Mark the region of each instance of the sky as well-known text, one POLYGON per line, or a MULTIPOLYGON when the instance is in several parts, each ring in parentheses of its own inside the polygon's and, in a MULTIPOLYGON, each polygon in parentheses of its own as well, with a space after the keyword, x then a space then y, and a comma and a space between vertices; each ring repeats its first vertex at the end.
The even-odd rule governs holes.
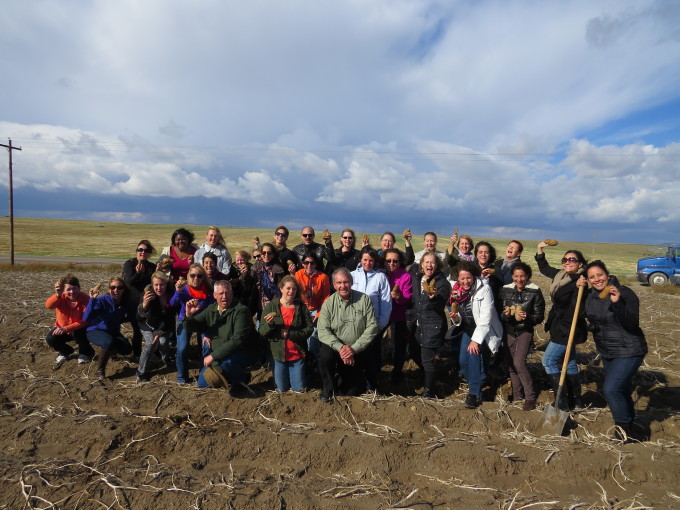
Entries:
MULTIPOLYGON (((416 235, 431 230, 448 237, 457 228, 475 238, 510 238, 660 244, 680 239, 680 1, 451 0, 255 1, 179 0, 3 0, 0 4, 0 143, 22 147, 13 153, 14 215, 24 217, 163 223, 175 226, 205 225, 302 228, 339 230, 345 227, 368 232, 412 230, 416 235)), ((9 181, 1 179, 5 198, 9 181)))

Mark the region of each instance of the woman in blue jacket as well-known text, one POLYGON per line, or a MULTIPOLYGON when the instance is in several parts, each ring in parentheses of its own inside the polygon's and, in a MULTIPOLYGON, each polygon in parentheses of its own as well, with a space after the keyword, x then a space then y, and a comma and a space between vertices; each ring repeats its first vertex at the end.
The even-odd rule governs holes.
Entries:
POLYGON ((105 376, 105 370, 112 350, 125 355, 132 353, 132 345, 121 333, 120 328, 123 323, 135 320, 136 316, 136 306, 134 301, 130 299, 128 287, 122 277, 112 277, 108 283, 109 293, 98 297, 98 290, 90 290, 90 300, 84 313, 83 318, 89 325, 86 332, 87 339, 92 344, 99 347, 98 362, 96 375, 99 380, 103 380, 105 376))

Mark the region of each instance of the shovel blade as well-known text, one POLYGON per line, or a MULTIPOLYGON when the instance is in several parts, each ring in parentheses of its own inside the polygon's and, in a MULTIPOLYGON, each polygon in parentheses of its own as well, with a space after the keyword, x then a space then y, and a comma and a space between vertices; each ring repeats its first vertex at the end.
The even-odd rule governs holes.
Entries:
POLYGON ((546 434, 557 435, 562 435, 567 421, 570 415, 568 411, 564 411, 553 405, 546 405, 543 410, 539 424, 538 430, 546 434))

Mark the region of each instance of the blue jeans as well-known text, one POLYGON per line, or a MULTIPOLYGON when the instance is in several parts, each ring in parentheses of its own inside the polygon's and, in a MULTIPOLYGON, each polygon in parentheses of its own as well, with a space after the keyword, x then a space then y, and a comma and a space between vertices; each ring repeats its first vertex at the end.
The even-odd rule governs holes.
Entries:
MULTIPOLYGON (((219 362, 222 373, 231 385, 236 385, 246 381, 246 372, 243 370, 252 364, 257 360, 253 355, 245 351, 236 351, 226 359, 219 362)), ((206 367, 202 367, 197 382, 198 387, 203 388, 207 388, 211 386, 204 380, 204 374, 206 367)), ((204 357, 212 352, 207 344, 203 344, 203 349, 204 357)))
POLYGON ((183 321, 179 321, 177 328, 177 345, 176 356, 177 378, 179 382, 184 382, 188 379, 187 352, 191 335, 184 329, 183 321))
POLYGON ((484 342, 479 347, 479 354, 475 355, 468 352, 467 349, 471 341, 470 335, 464 332, 461 337, 459 360, 461 371, 469 386, 469 393, 476 396, 480 401, 482 398, 482 388, 486 380, 486 375, 489 359, 491 354, 487 344, 484 342))
POLYGON ((100 347, 105 351, 115 351, 122 355, 129 355, 132 351, 132 347, 130 343, 121 333, 114 335, 107 331, 103 330, 88 330, 86 334, 88 341, 92 344, 100 347))
POLYGON ((633 422, 635 417, 635 412, 634 403, 631 396, 632 390, 632 379, 643 361, 643 356, 636 357, 616 358, 602 358, 605 374, 605 379, 603 384, 602 391, 611 411, 615 423, 620 424, 629 424, 633 422))
MULTIPOLYGON (((560 374, 561 372, 563 360, 566 352, 566 345, 560 344, 550 341, 544 353, 542 360, 542 364, 545 370, 548 375, 556 374, 560 374)), ((572 375, 576 375, 579 373, 575 355, 575 349, 572 347, 572 353, 567 368, 567 374, 572 375)))
POLYGON ((158 347, 160 351, 164 362, 166 362, 169 351, 167 336, 166 334, 160 335, 157 343, 153 343, 154 336, 152 331, 142 331, 140 330, 145 343, 140 357, 137 372, 140 374, 145 374, 148 361, 150 357, 158 347))
POLYGON ((305 386, 305 358, 301 358, 297 360, 284 362, 273 360, 273 370, 274 380, 278 391, 284 392, 290 389, 299 393, 305 386))

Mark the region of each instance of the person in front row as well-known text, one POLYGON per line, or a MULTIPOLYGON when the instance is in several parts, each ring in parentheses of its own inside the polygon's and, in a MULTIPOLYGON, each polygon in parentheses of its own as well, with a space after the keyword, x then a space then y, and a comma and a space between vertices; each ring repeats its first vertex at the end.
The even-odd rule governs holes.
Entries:
POLYGON ((213 297, 216 301, 199 313, 201 305, 195 300, 189 300, 186 304, 183 326, 190 334, 194 331, 204 334, 203 353, 203 365, 197 381, 198 387, 205 388, 210 387, 204 375, 208 367, 223 375, 231 386, 230 394, 238 397, 240 388, 250 380, 250 374, 245 370, 258 359, 258 344, 251 316, 247 307, 234 299, 231 284, 225 280, 215 281, 213 297))
POLYGON ((319 360, 319 369, 323 384, 320 399, 324 402, 331 402, 336 389, 335 375, 338 365, 342 382, 341 390, 345 395, 356 396, 366 392, 366 382, 364 373, 367 363, 366 349, 378 333, 378 327, 370 297, 352 289, 352 276, 346 268, 339 268, 334 271, 332 279, 335 292, 323 304, 318 322, 318 332, 321 345, 319 360))

